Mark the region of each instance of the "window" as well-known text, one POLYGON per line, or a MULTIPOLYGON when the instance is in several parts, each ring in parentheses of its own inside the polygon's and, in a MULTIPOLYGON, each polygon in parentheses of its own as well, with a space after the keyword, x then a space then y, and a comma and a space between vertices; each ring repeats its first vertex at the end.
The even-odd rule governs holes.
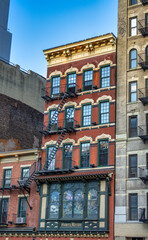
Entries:
POLYGON ((136 102, 137 100, 137 82, 132 82, 130 83, 129 84, 129 101, 132 102, 136 102))
POLYGON ((87 216, 91 218, 97 218, 98 213, 98 209, 97 202, 98 201, 97 197, 98 199, 97 194, 98 196, 96 189, 93 188, 89 190, 88 193, 87 209, 87 216))
POLYGON ((65 110, 65 127, 68 128, 73 128, 74 126, 74 107, 67 107, 65 110))
POLYGON ((105 67, 101 67, 100 72, 101 70, 100 75, 100 79, 101 83, 100 81, 100 87, 103 88, 111 86, 110 85, 110 66, 103 66, 105 67))
POLYGON ((55 76, 57 77, 52 77, 51 86, 51 95, 59 95, 60 91, 60 76, 55 76))
POLYGON ((146 62, 148 65, 148 46, 147 46, 145 52, 145 56, 146 62))
POLYGON ((145 97, 148 97, 148 79, 146 79, 145 82, 145 97))
POLYGON ((137 177, 137 155, 130 155, 129 158, 129 178, 132 178, 137 177))
POLYGON ((76 73, 71 73, 67 75, 67 90, 70 92, 75 93, 76 91, 76 73))
POLYGON ((92 108, 91 104, 86 104, 88 105, 83 105, 82 108, 82 125, 83 127, 87 126, 91 126, 91 108, 92 108))
POLYGON ((80 167, 82 168, 89 167, 90 152, 90 143, 88 142, 83 142, 85 143, 81 143, 80 148, 80 167))
POLYGON ((137 137, 137 116, 132 116, 130 117, 129 118, 129 137, 137 137))
POLYGON ((130 36, 134 36, 137 35, 137 17, 133 17, 135 18, 131 18, 130 21, 130 36))
POLYGON ((93 70, 91 69, 89 70, 85 70, 83 74, 83 89, 84 91, 91 90, 92 90, 93 78, 93 70))
POLYGON ((53 109, 49 111, 49 125, 50 131, 57 131, 58 125, 58 119, 57 114, 55 114, 56 111, 57 110, 53 109), (51 123, 51 127, 50 125, 51 123))
POLYGON ((133 5, 137 4, 137 0, 129 0, 129 5, 133 5))
POLYGON ((4 175, 3 184, 4 188, 10 188, 11 182, 11 178, 12 170, 11 169, 8 169, 4 170, 4 175))
POLYGON ((25 198, 19 198, 19 202, 18 213, 17 223, 26 223, 27 209, 27 199, 25 198))
POLYGON ((132 49, 130 52, 130 57, 129 62, 130 60, 130 67, 129 65, 130 69, 137 68, 137 50, 136 49, 132 49))
POLYGON ((50 170, 55 170, 55 157, 51 159, 51 156, 50 159, 53 161, 49 161, 49 158, 50 155, 54 149, 54 148, 53 144, 52 146, 48 146, 47 149, 46 161, 47 169, 50 170))
POLYGON ((108 140, 100 140, 98 143, 98 151, 99 155, 98 156, 99 160, 98 158, 99 162, 99 166, 104 166, 108 165, 108 157, 109 147, 108 140))
POLYGON ((22 169, 21 176, 21 180, 27 180, 29 178, 30 174, 30 168, 29 167, 25 167, 23 168, 22 169))
POLYGON ((129 220, 138 220, 138 194, 129 194, 129 220))
POLYGON ((71 169, 72 167, 72 152, 73 148, 72 144, 64 144, 63 149, 63 169, 71 169))
POLYGON ((7 224, 8 211, 9 199, 7 198, 2 198, 4 199, 0 199, 0 224, 7 224))
POLYGON ((99 122, 100 124, 104 124, 109 123, 109 102, 107 101, 103 102, 100 102, 99 110, 100 108, 99 112, 100 110, 99 122))

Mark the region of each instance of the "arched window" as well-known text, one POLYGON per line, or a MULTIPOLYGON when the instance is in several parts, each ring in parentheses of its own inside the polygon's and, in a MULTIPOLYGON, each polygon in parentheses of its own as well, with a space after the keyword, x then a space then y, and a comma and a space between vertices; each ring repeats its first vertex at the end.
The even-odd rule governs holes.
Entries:
POLYGON ((58 218, 59 212, 59 192, 57 191, 55 191, 51 193, 50 203, 49 212, 49 217, 54 218, 58 218))
POLYGON ((63 199, 63 217, 70 217, 71 219, 72 215, 72 211, 73 199, 73 195, 72 191, 68 190, 64 192, 63 199))
POLYGON ((97 192, 96 190, 92 188, 92 189, 88 191, 88 195, 87 210, 87 217, 92 217, 94 218, 98 216, 98 208, 97 204, 98 206, 97 201, 98 201, 97 196, 97 192))
POLYGON ((129 56, 129 65, 130 69, 137 68, 137 50, 135 49, 131 49, 129 56))
POLYGON ((79 218, 83 217, 83 209, 84 195, 82 191, 83 190, 78 190, 75 192, 74 201, 74 216, 75 218, 79 218))
POLYGON ((148 64, 148 45, 145 50, 145 54, 146 64, 148 64))

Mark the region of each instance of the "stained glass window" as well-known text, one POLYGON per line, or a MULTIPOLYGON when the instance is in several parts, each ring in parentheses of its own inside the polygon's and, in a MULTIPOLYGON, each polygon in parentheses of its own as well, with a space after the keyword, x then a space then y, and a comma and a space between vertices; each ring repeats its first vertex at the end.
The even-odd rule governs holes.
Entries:
POLYGON ((57 191, 53 191, 55 192, 52 192, 50 200, 50 207, 49 216, 52 218, 57 218, 59 214, 59 192, 57 191))
POLYGON ((74 217, 78 218, 83 216, 83 207, 84 195, 82 191, 81 190, 77 190, 75 193, 74 202, 74 217))
POLYGON ((88 196, 87 211, 87 216, 90 217, 97 217, 98 213, 97 200, 97 191, 94 189, 92 189, 88 191, 88 196))
POLYGON ((64 192, 63 199, 63 217, 72 217, 72 209, 73 199, 73 195, 72 191, 68 190, 64 192))

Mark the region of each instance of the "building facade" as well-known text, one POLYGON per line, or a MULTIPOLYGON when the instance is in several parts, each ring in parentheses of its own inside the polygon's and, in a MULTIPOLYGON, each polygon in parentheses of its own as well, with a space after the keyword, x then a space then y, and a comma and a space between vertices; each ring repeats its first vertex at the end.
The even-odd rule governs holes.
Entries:
POLYGON ((31 149, 29 150, 12 151, 5 153, 0 153, 0 239, 3 240, 13 239, 14 240, 24 239, 27 234, 33 237, 36 230, 37 221, 38 217, 38 196, 39 196, 36 184, 37 183, 33 182, 34 172, 38 170, 39 166, 40 154, 40 150, 36 149, 31 149))
POLYGON ((45 104, 42 149, 42 167, 39 176, 35 179, 39 187, 40 200, 39 215, 38 232, 43 240, 48 239, 81 239, 86 238, 113 239, 114 223, 114 172, 115 150, 115 97, 116 81, 115 77, 116 69, 116 38, 112 33, 50 49, 45 50, 44 53, 47 60, 47 83, 45 91, 42 96, 45 100, 45 104))
POLYGON ((148 239, 148 184, 148 131, 148 96, 147 92, 148 86, 148 0, 118 0, 118 33, 117 56, 117 90, 116 133, 116 161, 115 206, 115 239, 126 239, 133 240, 137 239, 141 240, 148 239))
POLYGON ((1 58, 3 59, 8 62, 9 62, 10 58, 11 42, 12 34, 8 31, 7 27, 8 25, 8 18, 9 8, 10 0, 0 0, 0 60, 1 58))

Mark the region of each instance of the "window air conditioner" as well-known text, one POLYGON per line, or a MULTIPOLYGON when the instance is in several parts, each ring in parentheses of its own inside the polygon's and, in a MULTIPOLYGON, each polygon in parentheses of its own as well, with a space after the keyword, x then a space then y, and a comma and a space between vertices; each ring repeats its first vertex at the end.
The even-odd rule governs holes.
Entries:
POLYGON ((17 223, 25 223, 25 218, 21 217, 17 217, 17 223))

